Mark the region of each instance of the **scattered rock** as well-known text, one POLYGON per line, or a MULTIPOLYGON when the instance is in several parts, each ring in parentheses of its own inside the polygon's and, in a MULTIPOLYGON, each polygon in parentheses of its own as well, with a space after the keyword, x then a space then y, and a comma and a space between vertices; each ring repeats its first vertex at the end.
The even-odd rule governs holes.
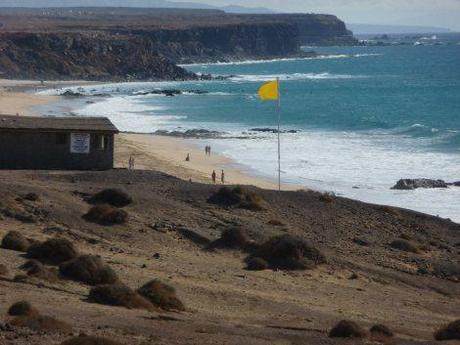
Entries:
POLYGON ((183 304, 176 295, 176 292, 174 288, 158 280, 152 280, 147 283, 138 289, 137 292, 148 300, 154 305, 164 310, 175 310, 182 311, 186 309, 183 304))
POLYGON ((423 179, 402 179, 397 182, 395 186, 392 187, 392 189, 399 190, 411 190, 419 188, 446 188, 449 186, 448 185, 445 181, 441 180, 423 179))
POLYGON ((59 270, 62 276, 77 281, 91 285, 108 284, 113 284, 118 282, 118 277, 111 267, 104 263, 99 256, 83 255, 63 263, 60 265, 59 270))
POLYGON ((342 320, 333 328, 332 329, 329 334, 329 337, 334 338, 364 338, 366 334, 365 330, 360 327, 359 325, 352 321, 346 320, 342 320))
POLYGON ((365 239, 359 238, 354 238, 353 241, 354 243, 359 245, 362 246, 369 246, 370 244, 370 242, 365 239))

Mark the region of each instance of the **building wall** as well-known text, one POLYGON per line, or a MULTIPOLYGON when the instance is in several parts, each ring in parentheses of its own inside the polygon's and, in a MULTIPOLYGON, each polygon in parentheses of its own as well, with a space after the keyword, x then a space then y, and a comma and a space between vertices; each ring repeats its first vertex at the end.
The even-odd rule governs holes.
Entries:
POLYGON ((75 170, 105 170, 113 168, 114 145, 114 134, 103 134, 107 136, 106 149, 98 149, 96 143, 96 138, 97 134, 91 134, 90 139, 91 146, 88 154, 78 154, 70 152, 70 132, 40 132, 0 131, 0 169, 37 169, 46 170, 50 169, 75 170), (61 143, 56 136, 61 136, 61 143))

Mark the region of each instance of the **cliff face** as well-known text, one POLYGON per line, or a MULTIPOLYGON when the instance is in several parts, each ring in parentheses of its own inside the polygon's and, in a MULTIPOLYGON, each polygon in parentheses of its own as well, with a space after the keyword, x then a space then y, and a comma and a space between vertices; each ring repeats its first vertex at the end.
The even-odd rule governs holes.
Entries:
POLYGON ((167 59, 158 55, 158 51, 148 41, 138 37, 127 37, 102 34, 85 33, 81 34, 69 33, 36 34, 31 33, 0 34, 0 77, 16 79, 41 79, 52 80, 56 79, 69 80, 75 79, 88 80, 178 80, 195 78, 195 75, 177 66, 167 59))
POLYGON ((343 23, 334 16, 316 15, 190 15, 154 11, 143 16, 135 11, 126 12, 122 9, 115 9, 111 12, 94 11, 51 12, 47 14, 26 13, 0 14, 0 23, 4 23, 0 31, 0 76, 7 78, 112 80, 178 80, 196 78, 193 74, 175 65, 181 63, 270 58, 293 56, 300 53, 300 46, 304 44, 312 45, 352 43, 354 39, 343 23), (20 23, 21 19, 29 23, 29 28, 20 23))
POLYGON ((174 30, 140 31, 134 32, 137 36, 141 37, 155 46, 160 55, 178 63, 207 61, 243 60, 241 59, 287 56, 298 53, 300 45, 298 28, 294 25, 283 23, 263 23, 254 25, 231 25, 174 30))

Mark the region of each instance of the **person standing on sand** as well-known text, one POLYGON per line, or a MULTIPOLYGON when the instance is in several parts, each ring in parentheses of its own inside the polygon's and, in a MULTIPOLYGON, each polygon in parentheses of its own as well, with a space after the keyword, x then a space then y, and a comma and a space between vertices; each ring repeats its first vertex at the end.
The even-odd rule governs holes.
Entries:
POLYGON ((133 156, 131 155, 129 159, 129 170, 134 170, 135 161, 133 156))
POLYGON ((189 162, 190 160, 190 155, 188 152, 185 160, 185 161, 189 162))
POLYGON ((211 147, 209 144, 208 149, 208 155, 211 156, 211 147))
POLYGON ((215 170, 213 170, 212 175, 212 180, 215 185, 216 183, 216 174, 215 170))
POLYGON ((225 174, 223 169, 221 172, 221 183, 224 184, 225 184, 225 174))

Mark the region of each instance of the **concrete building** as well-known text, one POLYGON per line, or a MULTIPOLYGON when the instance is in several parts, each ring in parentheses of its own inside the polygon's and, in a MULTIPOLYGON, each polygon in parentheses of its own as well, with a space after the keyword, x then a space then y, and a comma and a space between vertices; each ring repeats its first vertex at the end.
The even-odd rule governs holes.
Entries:
POLYGON ((67 170, 107 170, 113 168, 114 160, 114 135, 119 132, 109 119, 101 117, 96 118, 86 117, 32 117, 0 115, 0 169, 31 169, 50 170, 54 169, 67 170))

